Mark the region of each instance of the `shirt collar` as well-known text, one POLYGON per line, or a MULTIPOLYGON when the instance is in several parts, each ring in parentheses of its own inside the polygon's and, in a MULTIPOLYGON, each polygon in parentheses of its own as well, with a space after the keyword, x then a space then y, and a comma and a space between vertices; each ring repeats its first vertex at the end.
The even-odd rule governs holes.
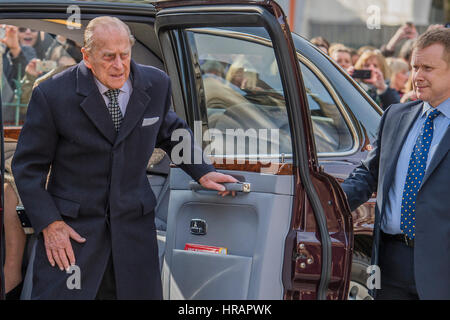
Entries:
MULTIPOLYGON (((435 108, 438 110, 446 117, 450 119, 450 98, 449 98, 435 108)), ((424 102, 422 111, 421 116, 422 117, 430 112, 435 109, 427 102, 424 102)))

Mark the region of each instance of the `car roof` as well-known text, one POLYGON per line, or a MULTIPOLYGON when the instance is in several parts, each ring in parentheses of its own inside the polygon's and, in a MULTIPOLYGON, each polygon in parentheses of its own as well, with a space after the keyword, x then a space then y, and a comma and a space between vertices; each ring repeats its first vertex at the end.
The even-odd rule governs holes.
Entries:
POLYGON ((121 3, 139 5, 145 5, 147 6, 156 1, 144 0, 103 0, 99 1, 87 0, 2 0, 2 3, 26 4, 29 3, 43 3, 41 4, 49 3, 53 3, 74 4, 78 4, 76 3, 85 4, 90 2, 93 3, 99 3, 97 4, 106 3, 121 3))

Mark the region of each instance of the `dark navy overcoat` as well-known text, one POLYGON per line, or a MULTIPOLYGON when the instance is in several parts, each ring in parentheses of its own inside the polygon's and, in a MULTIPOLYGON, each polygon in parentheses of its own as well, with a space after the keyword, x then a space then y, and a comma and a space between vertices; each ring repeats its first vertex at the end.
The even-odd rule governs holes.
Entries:
MULTIPOLYGON (((96 295, 109 258, 112 252, 118 299, 162 299, 162 294, 154 216, 155 198, 146 175, 146 165, 156 145, 169 153, 177 142, 171 141, 171 135, 174 130, 189 127, 170 110, 171 98, 170 80, 164 72, 152 67, 139 65, 131 61, 131 77, 133 89, 120 131, 116 133, 111 117, 95 83, 92 73, 83 62, 42 83, 34 89, 13 162, 13 171, 21 198, 38 238, 33 277, 32 299, 93 299, 96 295), (55 220, 63 220, 87 240, 83 245, 71 240, 81 277, 81 289, 68 289, 67 280, 72 275, 50 265, 45 251, 42 230, 55 220), (51 173, 46 187, 47 175, 51 167, 51 173)), ((203 163, 198 165, 180 165, 184 170, 196 180, 214 168, 203 163)))

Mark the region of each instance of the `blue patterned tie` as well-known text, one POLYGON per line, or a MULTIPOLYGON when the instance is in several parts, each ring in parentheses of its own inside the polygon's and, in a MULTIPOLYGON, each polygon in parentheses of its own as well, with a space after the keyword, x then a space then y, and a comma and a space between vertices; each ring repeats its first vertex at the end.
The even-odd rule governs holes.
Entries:
POLYGON ((428 116, 422 128, 422 132, 417 139, 410 160, 402 198, 401 215, 401 224, 400 226, 403 233, 411 239, 415 239, 415 206, 417 193, 419 189, 425 174, 428 155, 433 135, 434 126, 433 125, 434 120, 441 112, 437 110, 433 110, 428 116))

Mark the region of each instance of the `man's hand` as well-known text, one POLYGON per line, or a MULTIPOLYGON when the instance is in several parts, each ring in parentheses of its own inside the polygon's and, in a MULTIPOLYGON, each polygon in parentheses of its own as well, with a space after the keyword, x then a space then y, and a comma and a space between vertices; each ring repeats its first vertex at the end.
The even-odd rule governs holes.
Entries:
POLYGON ((61 270, 67 269, 71 265, 75 265, 75 256, 70 242, 70 238, 80 243, 84 243, 86 239, 82 237, 63 221, 55 221, 49 225, 43 230, 44 242, 48 259, 53 268, 55 265, 55 261, 61 270))
MULTIPOLYGON (((219 191, 219 195, 225 196, 229 194, 231 192, 229 191, 225 191, 225 187, 219 183, 234 183, 239 182, 238 180, 233 177, 232 176, 223 174, 218 172, 209 172, 203 176, 199 179, 199 183, 204 187, 210 189, 219 191)), ((231 196, 235 196, 235 191, 233 191, 231 196)))

